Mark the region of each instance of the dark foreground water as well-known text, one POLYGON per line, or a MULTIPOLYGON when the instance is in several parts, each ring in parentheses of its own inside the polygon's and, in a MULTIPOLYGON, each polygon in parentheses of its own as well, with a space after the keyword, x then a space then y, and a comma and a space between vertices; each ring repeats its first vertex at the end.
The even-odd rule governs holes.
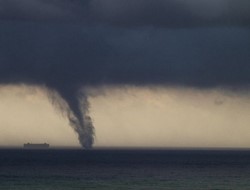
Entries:
POLYGON ((93 150, 89 151, 79 150, 5 150, 0 150, 0 190, 7 190, 72 190, 85 189, 110 190, 115 189, 119 190, 148 189, 156 190, 161 189, 168 189, 172 190, 179 189, 191 190, 199 189, 222 190, 228 189, 236 190, 250 189, 250 151, 241 151, 181 150, 93 150))

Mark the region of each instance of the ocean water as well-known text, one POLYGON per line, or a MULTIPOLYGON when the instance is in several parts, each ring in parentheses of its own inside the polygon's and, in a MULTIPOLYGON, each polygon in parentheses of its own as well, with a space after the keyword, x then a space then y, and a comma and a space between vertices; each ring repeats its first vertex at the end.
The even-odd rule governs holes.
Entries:
POLYGON ((90 189, 105 190, 164 190, 176 190, 174 189, 187 190, 206 189, 213 190, 238 190, 250 189, 250 151, 237 150, 151 150, 101 150, 91 150, 87 151, 83 150, 40 150, 2 149, 0 152, 0 190, 86 190, 90 189))

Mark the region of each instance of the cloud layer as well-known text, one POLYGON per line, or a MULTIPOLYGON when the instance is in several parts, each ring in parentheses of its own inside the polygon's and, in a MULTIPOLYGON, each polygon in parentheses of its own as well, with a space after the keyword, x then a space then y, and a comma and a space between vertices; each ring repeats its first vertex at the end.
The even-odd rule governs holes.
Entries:
POLYGON ((4 29, 0 31, 0 68, 1 82, 22 82, 46 84, 63 88, 68 85, 73 89, 82 85, 117 84, 154 84, 183 85, 200 87, 233 86, 248 86, 250 81, 249 55, 250 45, 249 29, 243 28, 230 28, 226 27, 170 30, 166 29, 143 28, 135 29, 122 29, 110 27, 87 27, 76 24, 52 24, 9 22, 2 22, 0 26, 4 29))
POLYGON ((2 19, 33 20, 47 21, 58 20, 78 21, 87 24, 99 24, 128 27, 149 26, 174 27, 188 27, 214 25, 228 25, 249 26, 250 12, 250 4, 248 0, 234 1, 236 0, 188 0, 190 1, 182 0, 156 0, 158 1, 150 0, 124 1, 125 0, 87 0, 83 1, 77 0, 26 0, 26 1, 10 0, 6 1, 2 0, 0 2, 0 16, 2 19))

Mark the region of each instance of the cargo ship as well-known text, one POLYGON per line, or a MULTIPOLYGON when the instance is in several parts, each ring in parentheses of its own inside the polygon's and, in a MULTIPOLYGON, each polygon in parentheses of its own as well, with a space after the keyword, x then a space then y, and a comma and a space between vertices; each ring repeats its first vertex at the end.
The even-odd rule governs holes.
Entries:
POLYGON ((36 144, 31 143, 27 143, 23 145, 23 148, 28 149, 48 149, 50 145, 46 143, 36 144))

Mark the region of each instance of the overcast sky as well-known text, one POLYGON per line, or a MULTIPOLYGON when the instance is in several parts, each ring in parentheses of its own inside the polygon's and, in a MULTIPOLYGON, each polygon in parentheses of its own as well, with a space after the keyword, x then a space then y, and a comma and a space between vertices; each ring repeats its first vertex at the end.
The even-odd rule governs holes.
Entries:
MULTIPOLYGON (((23 84, 40 87, 40 92, 29 95, 36 101, 32 103, 27 102, 27 108, 17 95, 12 97, 3 94, 3 102, 21 102, 15 109, 34 110, 49 109, 43 112, 54 116, 55 121, 67 126, 67 121, 62 119, 59 114, 48 106, 49 102, 44 95, 49 95, 49 99, 66 114, 82 145, 91 144, 92 140, 92 125, 90 115, 96 128, 97 140, 97 145, 180 146, 184 145, 197 146, 234 146, 249 146, 249 141, 238 140, 241 135, 245 134, 245 126, 250 123, 244 116, 250 114, 245 105, 249 105, 250 62, 250 3, 246 0, 237 1, 231 0, 175 0, 165 1, 141 0, 133 1, 111 0, 90 0, 86 1, 70 0, 28 0, 24 1, 12 0, 0 0, 0 76, 1 90, 12 95, 12 90, 31 92, 25 87, 17 87, 23 84), (237 129, 238 133, 237 139, 231 139, 223 132, 237 129), (120 126, 124 132, 126 138, 123 143, 116 130, 120 126), (144 140, 149 136, 140 136, 141 131, 148 132, 152 137, 151 144, 144 140), (156 101, 162 106, 156 109, 152 103, 156 101), (42 102, 47 106, 30 106, 42 102), (207 138, 200 133, 207 131, 207 138), (103 105, 107 105, 107 110, 103 112, 103 105), (238 119, 231 122, 232 115, 238 119), (120 105, 128 110, 116 107, 120 105), (169 96, 176 97, 169 101, 169 96), (86 129, 90 135, 85 136, 86 129), (160 90, 151 87, 156 85, 160 90), (212 137, 218 139, 211 142, 212 137), (229 100, 224 104, 224 98, 229 100), (242 103, 236 105, 237 100, 242 103), (15 85, 14 89, 8 86, 15 85), (231 127, 232 122, 236 128, 231 127), (120 102, 121 97, 125 100, 120 102)), ((18 116, 8 120, 14 126, 18 116)), ((11 113, 10 107, 5 107, 2 112, 11 113)), ((58 141, 53 137, 55 144, 64 144, 58 141)), ((24 123, 29 122, 25 120, 17 123, 24 123)))

